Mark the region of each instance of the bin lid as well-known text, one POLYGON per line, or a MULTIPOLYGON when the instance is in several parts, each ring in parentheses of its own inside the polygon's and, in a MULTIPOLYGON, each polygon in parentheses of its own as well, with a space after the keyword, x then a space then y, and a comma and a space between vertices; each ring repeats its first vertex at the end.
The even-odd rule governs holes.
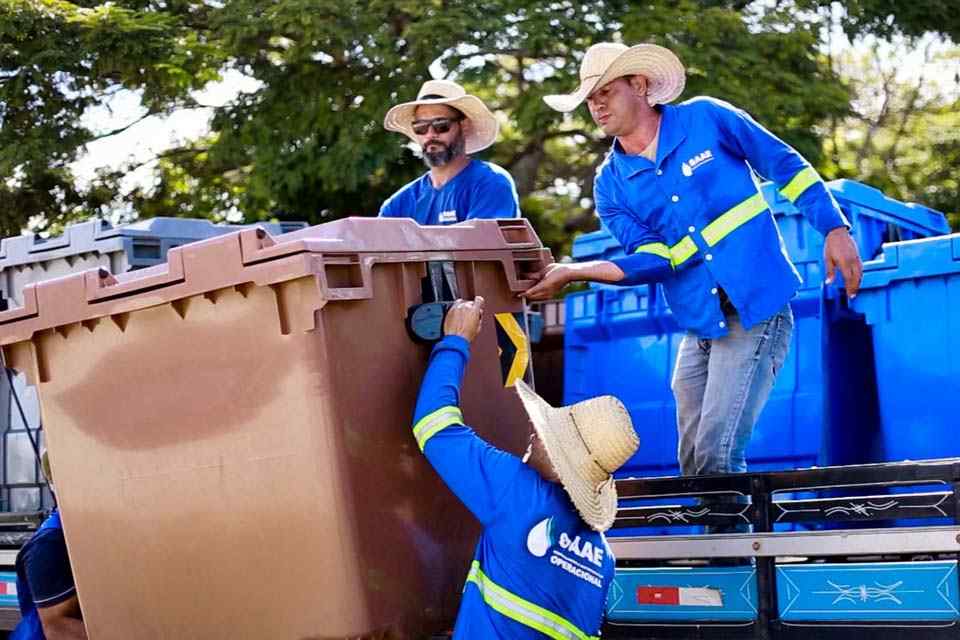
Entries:
POLYGON ((950 232, 949 224, 944 214, 916 203, 906 203, 886 196, 878 189, 853 180, 839 179, 826 183, 835 198, 842 207, 858 206, 861 213, 884 220, 901 227, 909 228, 923 235, 942 235, 950 232))
POLYGON ((620 254, 622 250, 618 241, 605 229, 582 234, 574 239, 572 247, 572 258, 577 261, 585 261, 613 257, 609 252, 614 251, 620 254))
POLYGON ((216 224, 210 220, 168 217, 157 217, 115 227, 107 220, 97 219, 68 225, 60 235, 46 238, 36 234, 27 234, 0 239, 0 269, 27 264, 41 262, 93 252, 103 253, 123 250, 125 238, 151 240, 172 240, 184 243, 208 238, 255 226, 260 226, 276 236, 290 231, 306 228, 306 222, 259 223, 255 224, 216 224))
POLYGON ((250 228, 171 248, 166 263, 113 276, 105 269, 93 269, 27 285, 23 290, 23 306, 0 312, 0 346, 27 339, 36 332, 142 309, 229 287, 253 285, 267 286, 310 275, 315 276, 326 300, 355 300, 373 297, 371 271, 374 263, 383 261, 470 260, 501 260, 511 292, 522 292, 533 283, 524 274, 541 267, 550 257, 526 219, 478 220, 447 226, 421 226, 409 219, 348 218, 274 237, 262 228, 250 228), (331 269, 340 274, 331 281, 331 269), (518 268, 528 262, 529 269, 518 268))
POLYGON ((861 289, 866 290, 883 287, 896 281, 960 273, 960 233, 950 235, 884 244, 882 254, 876 259, 864 263, 864 272, 861 289))

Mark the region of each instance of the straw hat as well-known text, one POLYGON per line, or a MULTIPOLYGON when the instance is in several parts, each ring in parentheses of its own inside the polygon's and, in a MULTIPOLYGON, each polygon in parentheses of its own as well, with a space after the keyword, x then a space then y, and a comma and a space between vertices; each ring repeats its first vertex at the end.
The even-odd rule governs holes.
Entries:
POLYGON ((493 144, 498 134, 499 124, 496 118, 478 97, 467 94, 463 87, 456 83, 446 80, 429 80, 422 85, 416 100, 391 107, 385 117, 384 126, 387 130, 402 133, 418 144, 420 142, 411 127, 417 107, 423 105, 447 105, 461 111, 469 121, 469 126, 464 128, 465 140, 465 153, 469 155, 480 151, 493 144))
POLYGON ((627 411, 621 402, 613 396, 603 396, 582 401, 567 407, 553 408, 520 380, 516 386, 520 398, 555 470, 583 520, 596 531, 606 531, 613 523, 617 509, 617 493, 612 474, 634 454, 640 444, 627 411))
POLYGON ((681 94, 685 85, 685 69, 677 56, 666 48, 651 44, 642 44, 631 47, 615 43, 599 43, 589 47, 580 65, 580 86, 572 94, 544 96, 544 101, 553 109, 563 112, 572 111, 586 99, 593 91, 622 76, 641 75, 648 79, 648 101, 651 106, 671 102, 681 94))

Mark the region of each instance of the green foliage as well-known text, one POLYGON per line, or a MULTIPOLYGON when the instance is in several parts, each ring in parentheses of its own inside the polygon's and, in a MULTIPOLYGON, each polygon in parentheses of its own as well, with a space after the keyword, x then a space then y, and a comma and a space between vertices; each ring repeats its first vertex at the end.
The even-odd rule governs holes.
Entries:
POLYGON ((745 108, 820 166, 833 162, 821 154, 820 136, 825 124, 846 119, 851 94, 817 50, 822 25, 817 13, 798 10, 818 4, 813 0, 759 10, 758 4, 731 0, 653 0, 643 3, 620 0, 372 0, 363 3, 338 0, 233 0, 222 4, 172 0, 62 1, 0 0, 0 234, 17 233, 31 218, 48 226, 130 205, 140 215, 305 219, 315 223, 346 215, 374 215, 385 197, 425 170, 401 136, 382 130, 382 119, 389 106, 413 98, 422 82, 437 73, 464 83, 498 113, 503 127, 500 141, 483 155, 509 169, 517 181, 524 210, 550 245, 564 254, 574 232, 596 228, 591 202, 593 173, 609 146, 583 108, 568 117, 546 108, 542 96, 575 89, 580 55, 591 44, 604 40, 660 43, 675 50, 690 70, 685 98, 707 93, 745 108), (112 133, 88 130, 81 114, 121 90, 135 90, 142 98, 145 117, 198 106, 190 94, 229 69, 255 81, 257 88, 214 110, 210 135, 164 152, 156 165, 156 183, 127 194, 120 189, 123 172, 104 173, 90 186, 78 186, 68 167, 92 140, 112 133))
POLYGON ((104 96, 123 88, 142 91, 144 106, 153 114, 189 104, 187 92, 217 77, 223 58, 193 30, 204 11, 180 3, 185 15, 177 15, 173 4, 165 12, 153 7, 131 8, 121 3, 72 3, 61 0, 0 0, 0 179, 0 234, 17 234, 29 218, 36 216, 48 224, 97 211, 111 201, 116 188, 106 184, 84 191, 78 189, 67 166, 95 135, 80 122, 86 109, 99 103, 104 96))
MULTIPOLYGON (((846 11, 843 26, 850 35, 871 34, 883 37, 899 34, 915 37, 921 36, 928 32, 940 33, 956 42, 960 41, 960 16, 956 0, 847 0, 844 4, 846 11)), ((830 2, 822 0, 821 4, 829 6, 830 2)))
POLYGON ((848 117, 833 122, 825 139, 826 160, 822 169, 828 177, 845 177, 865 182, 900 200, 917 202, 946 213, 954 230, 960 230, 960 98, 950 96, 951 78, 938 78, 934 72, 942 62, 960 59, 960 49, 928 56, 928 60, 909 74, 900 72, 903 50, 878 46, 860 58, 849 56, 837 62, 858 96, 848 117))

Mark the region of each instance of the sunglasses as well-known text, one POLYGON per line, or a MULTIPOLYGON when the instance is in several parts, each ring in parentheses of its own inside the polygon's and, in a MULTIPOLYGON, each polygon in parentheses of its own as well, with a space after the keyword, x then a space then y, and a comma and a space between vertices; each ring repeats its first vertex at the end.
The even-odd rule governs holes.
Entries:
POLYGON ((422 136, 427 134, 431 127, 438 134, 442 134, 449 131, 453 123, 458 122, 463 118, 440 117, 428 120, 417 120, 412 123, 411 128, 416 135, 422 136))

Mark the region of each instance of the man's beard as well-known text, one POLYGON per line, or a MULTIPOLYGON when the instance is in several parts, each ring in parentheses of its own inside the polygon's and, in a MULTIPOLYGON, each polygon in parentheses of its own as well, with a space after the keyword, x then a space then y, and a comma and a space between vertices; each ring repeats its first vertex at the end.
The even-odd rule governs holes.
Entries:
POLYGON ((422 147, 423 157, 425 164, 429 167, 440 167, 449 163, 457 157, 464 154, 465 148, 465 142, 463 134, 461 133, 454 138, 449 146, 439 141, 435 140, 429 142, 422 147), (434 151, 426 151, 432 145, 437 145, 441 149, 434 151))

